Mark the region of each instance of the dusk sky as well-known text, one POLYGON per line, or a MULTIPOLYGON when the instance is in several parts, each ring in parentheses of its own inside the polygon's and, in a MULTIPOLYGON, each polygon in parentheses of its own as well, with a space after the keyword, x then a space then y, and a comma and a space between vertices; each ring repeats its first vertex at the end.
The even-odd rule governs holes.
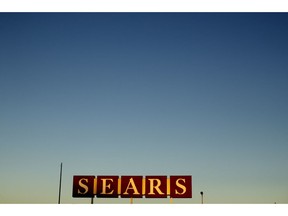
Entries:
MULTIPOLYGON (((60 163, 63 162, 62 203, 90 203, 89 199, 72 198, 72 185, 73 175, 192 175, 193 199, 175 199, 174 203, 200 203, 200 191, 204 192, 204 203, 288 203, 288 13, 0 13, 0 203, 57 203, 58 195, 60 163)), ((129 203, 129 199, 99 199, 93 203, 129 203)), ((135 203, 158 202, 169 203, 169 200, 137 199, 135 203)))

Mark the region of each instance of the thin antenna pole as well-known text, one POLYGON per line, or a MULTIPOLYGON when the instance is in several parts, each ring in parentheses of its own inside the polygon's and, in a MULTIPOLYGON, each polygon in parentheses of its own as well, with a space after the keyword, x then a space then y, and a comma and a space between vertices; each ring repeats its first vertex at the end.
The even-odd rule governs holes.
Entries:
POLYGON ((60 204, 61 194, 61 190, 62 176, 62 163, 61 161, 60 172, 60 178, 59 187, 59 191, 58 204, 60 204))

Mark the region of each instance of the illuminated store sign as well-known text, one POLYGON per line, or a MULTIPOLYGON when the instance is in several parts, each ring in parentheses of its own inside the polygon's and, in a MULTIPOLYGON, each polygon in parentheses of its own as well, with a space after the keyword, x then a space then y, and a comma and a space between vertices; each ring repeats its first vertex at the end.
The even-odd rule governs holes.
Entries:
POLYGON ((97 178, 94 176, 73 176, 73 197, 77 198, 86 197, 94 197, 94 196, 106 198, 116 198, 119 196, 122 198, 141 198, 144 196, 147 198, 167 198, 168 195, 171 198, 192 198, 192 176, 171 176, 168 179, 167 176, 121 176, 121 178, 118 176, 97 176, 97 178))

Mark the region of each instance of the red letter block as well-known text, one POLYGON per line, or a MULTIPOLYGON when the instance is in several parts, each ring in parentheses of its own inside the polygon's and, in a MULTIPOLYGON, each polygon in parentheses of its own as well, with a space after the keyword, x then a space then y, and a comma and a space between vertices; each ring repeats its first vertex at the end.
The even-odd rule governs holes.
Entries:
POLYGON ((121 176, 121 197, 124 198, 142 198, 142 176, 121 176))
POLYGON ((97 176, 97 197, 113 198, 117 198, 118 196, 118 176, 97 176))
POLYGON ((167 177, 165 176, 146 176, 146 181, 145 185, 146 185, 145 189, 146 189, 145 193, 145 197, 148 198, 166 198, 167 196, 167 177))
POLYGON ((72 196, 75 197, 94 197, 93 191, 94 181, 95 176, 73 176, 73 192, 72 196))
POLYGON ((173 198, 192 198, 192 176, 170 176, 170 197, 173 198))

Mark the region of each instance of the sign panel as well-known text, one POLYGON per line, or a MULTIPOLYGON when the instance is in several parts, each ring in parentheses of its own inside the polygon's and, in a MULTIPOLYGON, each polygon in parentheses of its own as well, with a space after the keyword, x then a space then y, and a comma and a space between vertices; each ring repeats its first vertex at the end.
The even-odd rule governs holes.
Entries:
POLYGON ((96 193, 97 197, 110 198, 117 198, 118 196, 118 176, 98 176, 97 179, 97 188, 96 193))
POLYGON ((141 198, 145 195, 145 198, 167 198, 168 195, 171 198, 192 198, 192 176, 184 175, 186 176, 171 176, 168 179, 167 176, 146 176, 145 178, 142 176, 121 176, 121 179, 117 176, 97 176, 97 178, 94 176, 80 175, 82 176, 73 176, 73 191, 72 196, 76 198, 81 198, 94 197, 95 195, 100 198, 116 198, 120 196, 122 198, 141 198))
POLYGON ((122 176, 121 179, 121 194, 120 192, 121 198, 142 198, 143 194, 143 189, 142 176, 122 176))
POLYGON ((74 176, 73 179, 73 197, 94 197, 94 186, 95 176, 74 176))
POLYGON ((167 198, 167 177, 165 176, 146 176, 146 192, 145 197, 148 198, 167 198))
POLYGON ((192 189, 189 190, 189 186, 193 187, 192 186, 192 180, 191 176, 170 176, 170 197, 177 198, 191 198, 192 196, 192 189))

